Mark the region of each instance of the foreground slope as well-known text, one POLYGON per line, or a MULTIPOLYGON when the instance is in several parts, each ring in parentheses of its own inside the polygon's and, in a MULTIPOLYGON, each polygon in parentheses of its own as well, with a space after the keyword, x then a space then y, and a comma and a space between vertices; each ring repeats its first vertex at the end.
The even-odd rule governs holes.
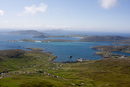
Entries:
POLYGON ((3 50, 5 51, 0 51, 0 59, 1 57, 0 64, 0 71, 1 75, 0 84, 1 87, 79 87, 77 86, 89 87, 130 87, 130 83, 129 85, 130 79, 130 59, 116 59, 112 58, 96 60, 91 60, 82 62, 74 63, 62 63, 50 61, 56 56, 51 55, 48 53, 33 51, 13 50, 3 50))

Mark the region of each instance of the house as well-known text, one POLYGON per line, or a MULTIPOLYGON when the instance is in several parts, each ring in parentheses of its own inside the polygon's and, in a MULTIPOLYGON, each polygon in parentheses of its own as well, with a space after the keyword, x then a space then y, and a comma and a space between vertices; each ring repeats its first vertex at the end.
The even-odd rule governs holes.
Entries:
POLYGON ((121 57, 118 58, 120 59, 129 59, 125 56, 121 56, 121 57))
POLYGON ((79 62, 83 62, 85 60, 81 58, 76 59, 75 61, 79 62))

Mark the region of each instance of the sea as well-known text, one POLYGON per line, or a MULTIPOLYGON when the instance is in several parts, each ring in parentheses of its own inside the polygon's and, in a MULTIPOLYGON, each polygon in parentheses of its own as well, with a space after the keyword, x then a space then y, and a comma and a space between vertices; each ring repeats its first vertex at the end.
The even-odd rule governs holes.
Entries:
MULTIPOLYGON (((77 42, 76 40, 82 39, 80 38, 62 38, 33 38, 34 35, 17 34, 10 34, 7 32, 1 31, 0 34, 0 50, 13 49, 17 49, 28 50, 24 48, 26 47, 39 48, 43 49, 43 52, 52 52, 52 55, 58 56, 57 57, 54 61, 58 62, 69 61, 73 61, 78 58, 82 58, 88 60, 95 60, 102 59, 102 57, 98 55, 94 55, 94 52, 98 51, 94 49, 92 49, 90 48, 94 46, 105 45, 115 45, 110 43, 114 43, 112 42, 77 42), (19 40, 22 39, 31 39, 36 40, 53 39, 59 39, 74 40, 74 42, 51 42, 47 43, 39 42, 8 42, 8 40, 19 40), (73 58, 69 58, 70 54, 72 57, 73 58)), ((113 35, 128 36, 129 38, 130 34, 128 33, 111 33, 89 32, 71 32, 73 31, 65 32, 48 32, 47 30, 46 34, 51 35, 70 35, 75 34, 90 35, 88 36, 95 35, 113 35)), ((117 54, 121 54, 125 55, 130 56, 130 54, 126 53, 116 52, 113 53, 117 54)), ((117 44, 120 45, 124 45, 122 44, 117 44)))

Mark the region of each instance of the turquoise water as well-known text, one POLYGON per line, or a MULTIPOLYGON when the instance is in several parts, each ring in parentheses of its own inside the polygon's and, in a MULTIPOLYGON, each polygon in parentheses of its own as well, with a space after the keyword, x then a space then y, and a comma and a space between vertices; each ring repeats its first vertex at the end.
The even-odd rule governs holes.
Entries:
MULTIPOLYGON (((43 52, 51 51, 53 55, 57 56, 57 59, 53 60, 56 61, 65 61, 74 60, 78 58, 81 58, 89 60, 97 60, 102 58, 98 55, 92 55, 98 50, 91 49, 91 47, 101 45, 111 45, 111 42, 51 42, 47 43, 37 42, 8 42, 8 40, 13 40, 26 39, 30 39, 41 40, 44 38, 35 38, 31 37, 34 35, 25 35, 13 34, 1 33, 0 36, 0 50, 11 49, 21 49, 26 50, 23 48, 28 47, 35 47, 43 49, 47 49, 47 50, 43 52), (67 56, 72 55, 72 59, 71 59, 67 56)), ((55 38, 58 39, 66 39, 73 40, 77 40, 80 38, 55 38)), ((50 37, 49 39, 51 39, 50 37)))
MULTIPOLYGON (((75 60, 75 59, 80 58, 82 58, 92 60, 96 60, 101 58, 100 56, 94 55, 93 57, 93 54, 96 50, 91 49, 90 47, 97 45, 97 43, 94 42, 52 42, 48 43, 36 42, 38 43, 34 42, 2 42, 4 43, 0 43, 1 47, 0 46, 1 51, 3 49, 21 49, 25 50, 24 47, 35 47, 43 49, 47 49, 47 50, 43 52, 45 52, 49 51, 52 52, 53 55, 57 56, 57 59, 54 61, 66 61, 70 60, 68 57, 70 55, 72 55, 73 56, 71 60, 75 60)), ((99 44, 101 43, 98 43, 98 45, 99 44)), ((103 43, 106 44, 108 43, 103 43)))

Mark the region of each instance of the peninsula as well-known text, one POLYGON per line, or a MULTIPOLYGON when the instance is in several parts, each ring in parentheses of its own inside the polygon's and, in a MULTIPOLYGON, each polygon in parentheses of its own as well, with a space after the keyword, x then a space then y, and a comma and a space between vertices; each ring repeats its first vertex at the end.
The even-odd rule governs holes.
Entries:
POLYGON ((100 52, 95 52, 94 54, 102 56, 104 58, 113 58, 126 59, 130 58, 130 56, 129 56, 118 54, 110 53, 113 52, 121 52, 130 53, 130 45, 123 45, 115 46, 111 46, 107 45, 109 46, 98 46, 90 47, 93 49, 100 50, 100 52))
POLYGON ((24 49, 28 49, 34 51, 43 51, 43 49, 37 48, 27 47, 24 49))

